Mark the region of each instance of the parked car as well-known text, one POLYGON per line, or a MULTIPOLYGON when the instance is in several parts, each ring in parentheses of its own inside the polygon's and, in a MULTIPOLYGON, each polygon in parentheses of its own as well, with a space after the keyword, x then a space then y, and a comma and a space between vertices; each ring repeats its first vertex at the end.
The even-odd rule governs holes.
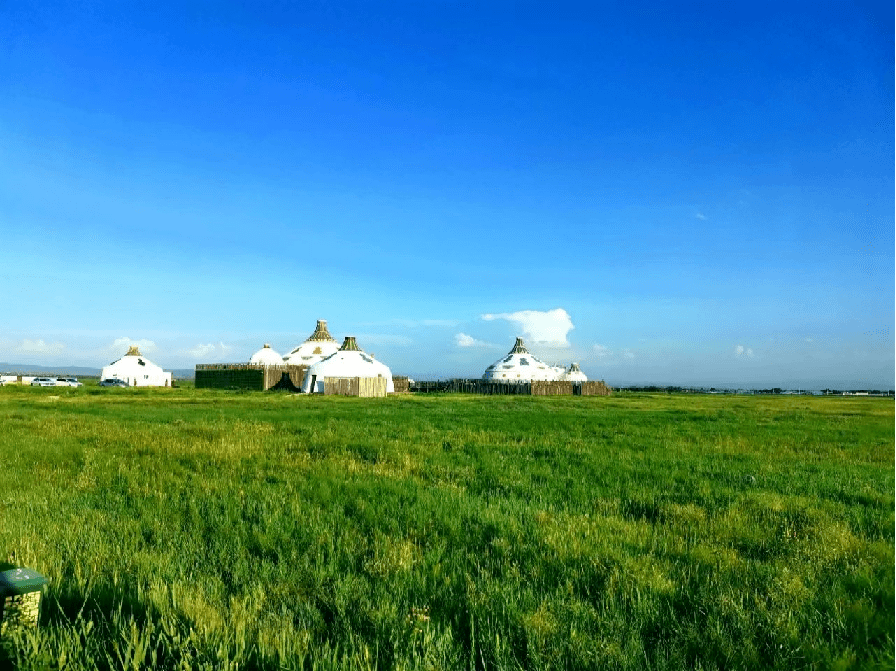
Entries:
POLYGON ((44 377, 35 377, 31 382, 31 386, 56 386, 57 382, 56 378, 44 377))
POLYGON ((127 381, 115 378, 108 378, 100 381, 98 386, 109 387, 129 387, 127 381))
POLYGON ((56 386, 61 386, 80 387, 84 385, 76 378, 74 377, 61 377, 56 380, 56 386))

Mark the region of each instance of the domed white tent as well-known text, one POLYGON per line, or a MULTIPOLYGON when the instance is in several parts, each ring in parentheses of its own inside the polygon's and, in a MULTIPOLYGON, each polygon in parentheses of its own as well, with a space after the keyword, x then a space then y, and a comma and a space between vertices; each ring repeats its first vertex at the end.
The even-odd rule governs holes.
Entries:
POLYGON ((310 337, 283 357, 285 363, 289 365, 302 365, 309 366, 329 356, 339 350, 339 345, 329 333, 326 320, 317 320, 316 328, 310 337))
POLYGON ((526 347, 522 338, 517 337, 514 347, 510 351, 507 356, 488 367, 483 375, 484 380, 495 382, 511 382, 554 381, 559 379, 558 369, 532 356, 526 347))
POLYGON ((265 343, 263 347, 252 355, 249 361, 250 364, 260 364, 266 366, 280 366, 284 365, 284 360, 278 353, 271 348, 270 344, 265 343))
POLYGON ((305 374, 302 391, 306 393, 324 393, 324 381, 326 377, 337 378, 369 378, 382 377, 386 379, 386 393, 394 393, 394 386, 390 369, 386 366, 361 350, 353 336, 346 336, 342 346, 336 352, 321 360, 311 365, 305 374))
POLYGON ((127 382, 128 386, 171 386, 172 380, 172 372, 165 372, 161 368, 144 357, 139 351, 138 346, 131 346, 126 355, 103 368, 101 374, 101 379, 119 379, 127 382))
POLYGON ((587 377, 580 369, 578 363, 572 363, 569 368, 564 374, 563 379, 572 382, 587 382, 587 377))

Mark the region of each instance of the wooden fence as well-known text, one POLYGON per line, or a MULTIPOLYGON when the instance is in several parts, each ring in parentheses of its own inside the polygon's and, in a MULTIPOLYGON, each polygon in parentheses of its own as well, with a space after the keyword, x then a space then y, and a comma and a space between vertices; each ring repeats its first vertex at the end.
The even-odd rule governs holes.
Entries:
POLYGON ((436 393, 449 391, 448 389, 450 382, 445 380, 439 380, 437 381, 416 381, 412 384, 409 384, 408 391, 415 393, 436 393))
POLYGON ((383 377, 357 377, 353 378, 335 377, 324 377, 324 394, 363 397, 386 397, 387 379, 383 377))
POLYGON ((610 396, 613 390, 602 381, 589 381, 574 384, 574 395, 590 396, 610 396))
POLYGON ((265 372, 263 367, 235 366, 231 367, 197 364, 195 374, 195 388, 228 389, 235 389, 261 391, 265 390, 265 372))
POLYGON ((450 381, 446 391, 458 393, 466 393, 490 395, 527 395, 531 394, 531 383, 526 382, 515 383, 492 382, 479 379, 456 379, 450 381))
POLYGON ((574 383, 567 381, 533 381, 531 384, 531 395, 536 396, 574 395, 574 383))
POLYGON ((288 365, 287 368, 288 377, 293 387, 300 390, 303 384, 305 374, 309 366, 305 365, 288 365))
POLYGON ((266 366, 258 364, 197 364, 195 372, 195 388, 237 389, 262 391, 272 389, 295 391, 300 390, 307 366, 266 366))
POLYGON ((590 382, 542 381, 515 383, 492 382, 479 379, 453 379, 445 381, 416 381, 409 387, 409 391, 416 393, 466 393, 490 395, 533 395, 537 396, 560 395, 610 395, 612 391, 603 381, 590 382))

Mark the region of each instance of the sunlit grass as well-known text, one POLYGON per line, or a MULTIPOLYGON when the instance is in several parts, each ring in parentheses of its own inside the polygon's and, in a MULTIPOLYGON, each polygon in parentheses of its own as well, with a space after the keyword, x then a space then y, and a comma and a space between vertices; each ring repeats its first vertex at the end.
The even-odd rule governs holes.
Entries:
POLYGON ((16 564, 34 567, 51 579, 39 630, 14 633, 1 654, 22 669, 167 668, 249 669, 374 668, 619 668, 893 668, 894 403, 883 399, 634 395, 560 398, 446 396, 361 399, 179 389, 49 390, 3 387, 0 401, 0 551, 16 564))

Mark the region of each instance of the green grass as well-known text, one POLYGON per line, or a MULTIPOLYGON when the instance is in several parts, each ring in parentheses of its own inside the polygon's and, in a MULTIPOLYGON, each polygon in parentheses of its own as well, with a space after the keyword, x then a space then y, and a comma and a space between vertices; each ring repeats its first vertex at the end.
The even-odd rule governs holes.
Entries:
POLYGON ((894 668, 894 406, 891 400, 865 398, 673 396, 553 397, 402 396, 366 399, 181 389, 41 389, 2 387, 0 396, 0 559, 34 568, 51 578, 38 630, 15 631, 0 648, 0 661, 22 669, 684 669, 894 668))

